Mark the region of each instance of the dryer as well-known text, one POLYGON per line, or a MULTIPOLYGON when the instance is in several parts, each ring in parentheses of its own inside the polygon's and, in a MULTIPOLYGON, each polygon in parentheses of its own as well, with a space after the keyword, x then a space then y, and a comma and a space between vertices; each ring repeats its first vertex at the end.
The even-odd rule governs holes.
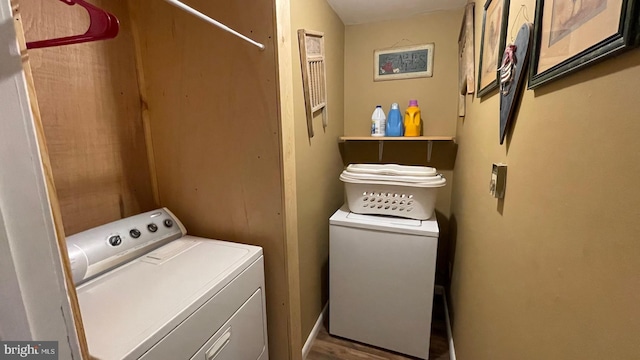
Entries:
POLYGON ((67 244, 85 332, 91 357, 103 360, 127 359, 166 360, 198 359, 207 360, 268 360, 263 254, 260 247, 189 236, 179 220, 168 209, 164 208, 117 221, 68 237, 67 244))

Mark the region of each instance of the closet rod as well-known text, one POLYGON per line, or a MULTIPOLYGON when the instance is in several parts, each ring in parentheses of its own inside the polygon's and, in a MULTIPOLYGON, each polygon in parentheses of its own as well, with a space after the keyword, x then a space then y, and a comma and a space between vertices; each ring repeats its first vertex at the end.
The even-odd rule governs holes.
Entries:
POLYGON ((262 44, 253 40, 246 36, 213 19, 202 13, 188 6, 177 0, 164 0, 167 2, 197 17, 226 31, 237 36, 246 41, 256 46, 262 50, 266 47, 262 44))

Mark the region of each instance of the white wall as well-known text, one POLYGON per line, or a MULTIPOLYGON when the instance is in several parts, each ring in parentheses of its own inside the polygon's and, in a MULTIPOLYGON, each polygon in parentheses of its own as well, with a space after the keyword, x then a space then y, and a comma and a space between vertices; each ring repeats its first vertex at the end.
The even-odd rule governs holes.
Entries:
POLYGON ((44 175, 30 109, 25 80, 13 22, 12 11, 8 0, 1 0, 0 5, 0 134, 0 212, 0 304, 0 336, 6 340, 58 340, 60 359, 80 359, 78 344, 65 288, 61 264, 44 179, 44 175))

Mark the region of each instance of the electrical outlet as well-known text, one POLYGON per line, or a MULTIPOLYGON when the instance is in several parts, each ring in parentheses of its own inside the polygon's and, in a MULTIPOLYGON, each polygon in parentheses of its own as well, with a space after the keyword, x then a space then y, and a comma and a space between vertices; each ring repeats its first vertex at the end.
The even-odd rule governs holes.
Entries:
POLYGON ((489 191, 492 196, 496 198, 504 198, 506 187, 506 181, 507 165, 502 163, 494 163, 492 169, 489 191))

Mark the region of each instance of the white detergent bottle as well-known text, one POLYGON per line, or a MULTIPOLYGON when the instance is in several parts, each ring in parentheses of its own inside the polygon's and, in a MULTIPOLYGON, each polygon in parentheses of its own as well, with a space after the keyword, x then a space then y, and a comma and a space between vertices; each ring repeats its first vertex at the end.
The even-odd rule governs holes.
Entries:
POLYGON ((371 136, 377 137, 381 137, 385 136, 386 130, 386 117, 381 105, 377 105, 372 115, 371 136))

